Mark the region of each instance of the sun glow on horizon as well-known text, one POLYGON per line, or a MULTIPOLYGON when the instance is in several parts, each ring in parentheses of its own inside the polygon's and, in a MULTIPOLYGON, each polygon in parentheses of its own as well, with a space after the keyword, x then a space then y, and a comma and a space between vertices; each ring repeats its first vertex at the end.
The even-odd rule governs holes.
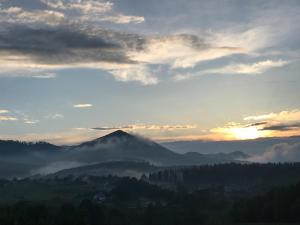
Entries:
POLYGON ((243 127, 241 128, 231 128, 230 131, 235 138, 238 139, 244 140, 247 139, 255 139, 261 137, 257 128, 255 127, 243 127))
POLYGON ((271 136, 271 133, 268 131, 260 130, 260 127, 243 125, 236 123, 230 123, 225 126, 226 127, 221 127, 215 128, 210 130, 213 135, 217 135, 218 133, 219 138, 225 140, 241 140, 254 139, 271 136))

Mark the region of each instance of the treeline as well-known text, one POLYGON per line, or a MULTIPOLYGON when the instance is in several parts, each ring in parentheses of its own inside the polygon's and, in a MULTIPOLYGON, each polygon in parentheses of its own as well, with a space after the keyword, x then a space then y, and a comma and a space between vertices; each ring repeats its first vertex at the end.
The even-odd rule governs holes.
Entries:
POLYGON ((50 151, 57 150, 60 148, 57 146, 53 145, 46 142, 26 142, 20 141, 4 140, 0 140, 0 156, 4 156, 8 155, 19 154, 26 152, 39 151, 50 151))
MULTIPOLYGON (((191 225, 208 224, 212 219, 214 214, 221 215, 224 208, 227 204, 223 196, 218 196, 208 191, 201 191, 190 193, 180 188, 176 191, 166 190, 152 184, 132 178, 122 178, 117 182, 115 187, 106 195, 106 200, 100 203, 89 199, 81 201, 79 204, 72 202, 56 205, 51 202, 32 202, 24 201, 9 205, 4 205, 0 206, 0 225, 32 225, 36 224, 41 225, 118 225, 159 225, 157 224, 166 225, 170 224, 179 225, 191 225)), ((218 216, 218 220, 223 219, 218 216)))
POLYGON ((254 187, 271 186, 292 184, 300 181, 300 163, 285 163, 251 164, 241 164, 232 163, 228 164, 207 165, 181 168, 172 168, 149 174, 149 181, 156 183, 181 184, 187 187, 201 188, 216 186, 225 186, 250 188, 254 187))
POLYGON ((41 225, 117 225, 143 225, 174 224, 178 225, 187 224, 204 224, 204 217, 197 209, 173 207, 162 206, 162 205, 158 203, 150 204, 146 207, 142 208, 138 207, 130 208, 110 207, 96 204, 90 201, 83 201, 80 205, 65 204, 58 208, 50 208, 42 204, 33 204, 22 202, 9 207, 0 207, 0 225, 32 225, 36 224, 41 225))
POLYGON ((53 202, 32 202, 24 201, 9 205, 4 205, 0 206, 0 225, 100 225, 179 225, 226 224, 260 222, 270 223, 285 222, 289 222, 300 223, 300 183, 293 186, 282 188, 276 188, 264 195, 253 197, 234 198, 212 190, 199 190, 190 192, 183 187, 178 187, 176 191, 166 190, 143 181, 132 178, 123 178, 117 181, 116 185, 110 192, 106 194, 106 198, 103 202, 99 202, 89 199, 83 200, 79 203, 70 202, 59 204, 53 204, 53 202))
POLYGON ((267 223, 277 222, 300 223, 300 183, 297 184, 287 187, 276 188, 272 190, 266 194, 262 196, 258 196, 250 198, 246 198, 235 203, 232 209, 232 214, 231 216, 235 222, 251 222, 255 223, 260 222, 269 222, 267 223))

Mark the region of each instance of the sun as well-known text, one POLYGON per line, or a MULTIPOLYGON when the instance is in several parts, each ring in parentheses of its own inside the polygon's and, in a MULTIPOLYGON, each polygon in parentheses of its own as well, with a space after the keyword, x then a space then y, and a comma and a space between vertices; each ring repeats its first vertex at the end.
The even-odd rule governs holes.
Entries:
POLYGON ((231 131, 232 135, 237 139, 243 139, 241 140, 250 139, 255 139, 259 137, 259 132, 256 127, 244 127, 240 128, 232 128, 231 131))

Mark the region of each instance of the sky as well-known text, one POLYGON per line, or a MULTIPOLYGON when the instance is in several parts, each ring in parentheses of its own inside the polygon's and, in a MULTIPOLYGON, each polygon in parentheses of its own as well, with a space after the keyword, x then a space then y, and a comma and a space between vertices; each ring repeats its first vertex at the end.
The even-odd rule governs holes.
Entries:
POLYGON ((32 141, 43 140, 61 144, 71 144, 98 137, 119 129, 149 137, 157 141, 190 140, 240 140, 264 137, 280 137, 300 135, 300 62, 300 0, 279 1, 255 0, 251 1, 225 0, 202 1, 198 0, 114 0, 110 1, 92 0, 0 0, 0 138, 32 141))

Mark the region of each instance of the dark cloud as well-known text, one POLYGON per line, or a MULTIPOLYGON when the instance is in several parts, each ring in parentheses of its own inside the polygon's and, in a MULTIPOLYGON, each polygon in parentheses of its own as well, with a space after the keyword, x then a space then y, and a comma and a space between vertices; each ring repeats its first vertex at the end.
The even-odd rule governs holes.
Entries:
POLYGON ((193 48, 200 49, 211 47, 207 44, 206 43, 204 39, 199 37, 195 35, 187 34, 180 34, 178 35, 172 36, 175 37, 180 38, 184 40, 185 42, 190 44, 193 48))
POLYGON ((246 125, 245 127, 251 127, 258 126, 260 127, 259 130, 279 131, 287 131, 291 130, 300 129, 300 122, 290 123, 270 124, 272 123, 265 121, 261 122, 259 122, 251 124, 246 125))
POLYGON ((90 129, 97 130, 105 131, 110 130, 116 130, 121 128, 115 127, 94 127, 96 128, 92 128, 90 129))
POLYGON ((55 64, 73 63, 100 62, 125 63, 137 63, 126 57, 126 52, 130 50, 142 50, 145 43, 144 38, 133 34, 127 34, 106 30, 81 29, 74 26, 65 26, 38 28, 34 28, 29 26, 11 25, 4 27, 0 33, 0 54, 17 55, 22 55, 30 57, 33 61, 38 63, 55 64))
POLYGON ((258 123, 249 124, 244 127, 248 127, 259 126, 268 124, 268 122, 256 122, 258 123))
POLYGON ((81 63, 96 63, 103 62, 119 64, 135 64, 142 63, 143 59, 136 58, 134 60, 128 56, 130 52, 137 52, 146 50, 149 46, 149 42, 154 41, 174 40, 182 44, 181 41, 192 49, 201 49, 212 48, 207 45, 204 40, 194 35, 185 34, 157 37, 151 37, 102 29, 97 29, 76 24, 70 24, 54 26, 43 26, 43 27, 15 24, 6 24, 1 28, 0 37, 0 56, 25 56, 34 63, 46 65, 63 65, 81 63))
POLYGON ((291 130, 300 129, 300 124, 299 122, 297 123, 281 124, 266 126, 261 129, 262 130, 280 131, 287 131, 291 130))

